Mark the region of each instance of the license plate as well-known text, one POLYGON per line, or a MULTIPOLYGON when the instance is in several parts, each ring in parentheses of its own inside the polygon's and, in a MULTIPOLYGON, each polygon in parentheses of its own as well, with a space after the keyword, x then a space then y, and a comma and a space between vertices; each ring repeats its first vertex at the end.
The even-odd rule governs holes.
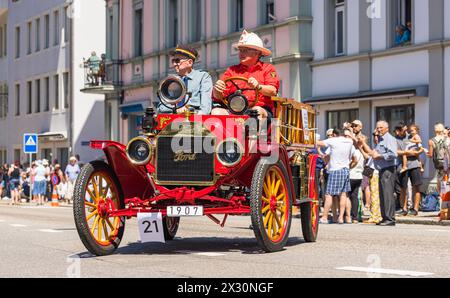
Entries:
POLYGON ((171 206, 167 207, 167 216, 170 217, 191 217, 202 216, 204 215, 203 210, 204 212, 203 206, 171 206))

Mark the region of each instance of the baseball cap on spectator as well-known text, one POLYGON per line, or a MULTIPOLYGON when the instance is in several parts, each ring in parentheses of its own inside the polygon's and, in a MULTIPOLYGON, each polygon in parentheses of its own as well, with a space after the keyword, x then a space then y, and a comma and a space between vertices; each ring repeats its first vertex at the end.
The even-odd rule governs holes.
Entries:
POLYGON ((362 128, 363 124, 360 120, 356 120, 352 122, 353 125, 360 126, 361 126, 362 128))
POLYGON ((328 129, 326 133, 327 137, 333 136, 334 132, 334 129, 328 129))

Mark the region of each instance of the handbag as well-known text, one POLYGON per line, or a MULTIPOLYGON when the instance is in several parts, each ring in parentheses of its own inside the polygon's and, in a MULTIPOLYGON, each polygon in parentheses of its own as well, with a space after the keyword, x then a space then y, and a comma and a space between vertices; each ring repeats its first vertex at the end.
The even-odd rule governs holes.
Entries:
POLYGON ((373 176, 375 170, 372 168, 368 166, 365 166, 362 175, 363 173, 363 176, 370 178, 373 176))

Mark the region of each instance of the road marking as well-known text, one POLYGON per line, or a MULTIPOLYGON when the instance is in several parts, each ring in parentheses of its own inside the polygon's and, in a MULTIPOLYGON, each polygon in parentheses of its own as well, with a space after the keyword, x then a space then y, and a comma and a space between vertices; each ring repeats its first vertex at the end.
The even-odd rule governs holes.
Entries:
POLYGON ((27 225, 19 224, 10 224, 11 227, 27 227, 27 225))
POLYGON ((423 272, 408 271, 391 269, 376 268, 356 267, 342 267, 340 268, 336 268, 337 270, 350 271, 359 272, 374 273, 392 275, 408 276, 417 277, 421 277, 434 275, 433 273, 423 272))
POLYGON ((182 251, 176 251, 176 253, 182 254, 195 255, 202 256, 213 257, 217 257, 224 256, 226 255, 221 253, 207 252, 202 252, 200 253, 192 251, 184 250, 182 251))
POLYGON ((62 233, 62 231, 59 231, 51 229, 42 229, 38 230, 39 232, 50 233, 62 233))
POLYGON ((207 252, 203 252, 205 253, 196 253, 196 255, 203 256, 212 257, 216 257, 225 256, 225 254, 219 253, 207 252))
POLYGON ((4 221, 6 220, 1 220, 0 218, 0 223, 6 222, 4 221))

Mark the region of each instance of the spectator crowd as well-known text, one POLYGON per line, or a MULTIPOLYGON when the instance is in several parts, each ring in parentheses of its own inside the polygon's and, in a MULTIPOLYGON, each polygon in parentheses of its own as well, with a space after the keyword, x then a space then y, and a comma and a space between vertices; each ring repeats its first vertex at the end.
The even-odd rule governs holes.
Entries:
POLYGON ((322 216, 319 223, 326 224, 334 223, 345 224, 357 223, 363 221, 362 213, 370 213, 370 218, 364 222, 384 226, 396 226, 396 216, 418 216, 423 198, 422 190, 424 169, 427 158, 431 161, 437 175, 437 190, 441 198, 449 190, 448 183, 450 156, 450 129, 439 123, 435 125, 435 135, 428 143, 427 150, 420 136, 420 127, 415 124, 407 125, 401 122, 391 130, 388 123, 384 121, 379 121, 370 139, 362 133, 363 122, 356 120, 351 123, 345 123, 342 128, 331 129, 327 131, 327 139, 318 142, 319 152, 320 157, 324 164, 321 175, 321 195, 324 200, 322 216))
POLYGON ((56 159, 51 165, 47 159, 33 161, 31 165, 23 165, 17 161, 12 164, 5 164, 0 167, 0 198, 3 200, 8 200, 10 205, 18 205, 22 202, 31 202, 35 203, 39 206, 44 205, 51 200, 53 193, 57 194, 60 201, 70 204, 72 200, 74 184, 81 170, 77 157, 71 157, 64 172, 56 159))

